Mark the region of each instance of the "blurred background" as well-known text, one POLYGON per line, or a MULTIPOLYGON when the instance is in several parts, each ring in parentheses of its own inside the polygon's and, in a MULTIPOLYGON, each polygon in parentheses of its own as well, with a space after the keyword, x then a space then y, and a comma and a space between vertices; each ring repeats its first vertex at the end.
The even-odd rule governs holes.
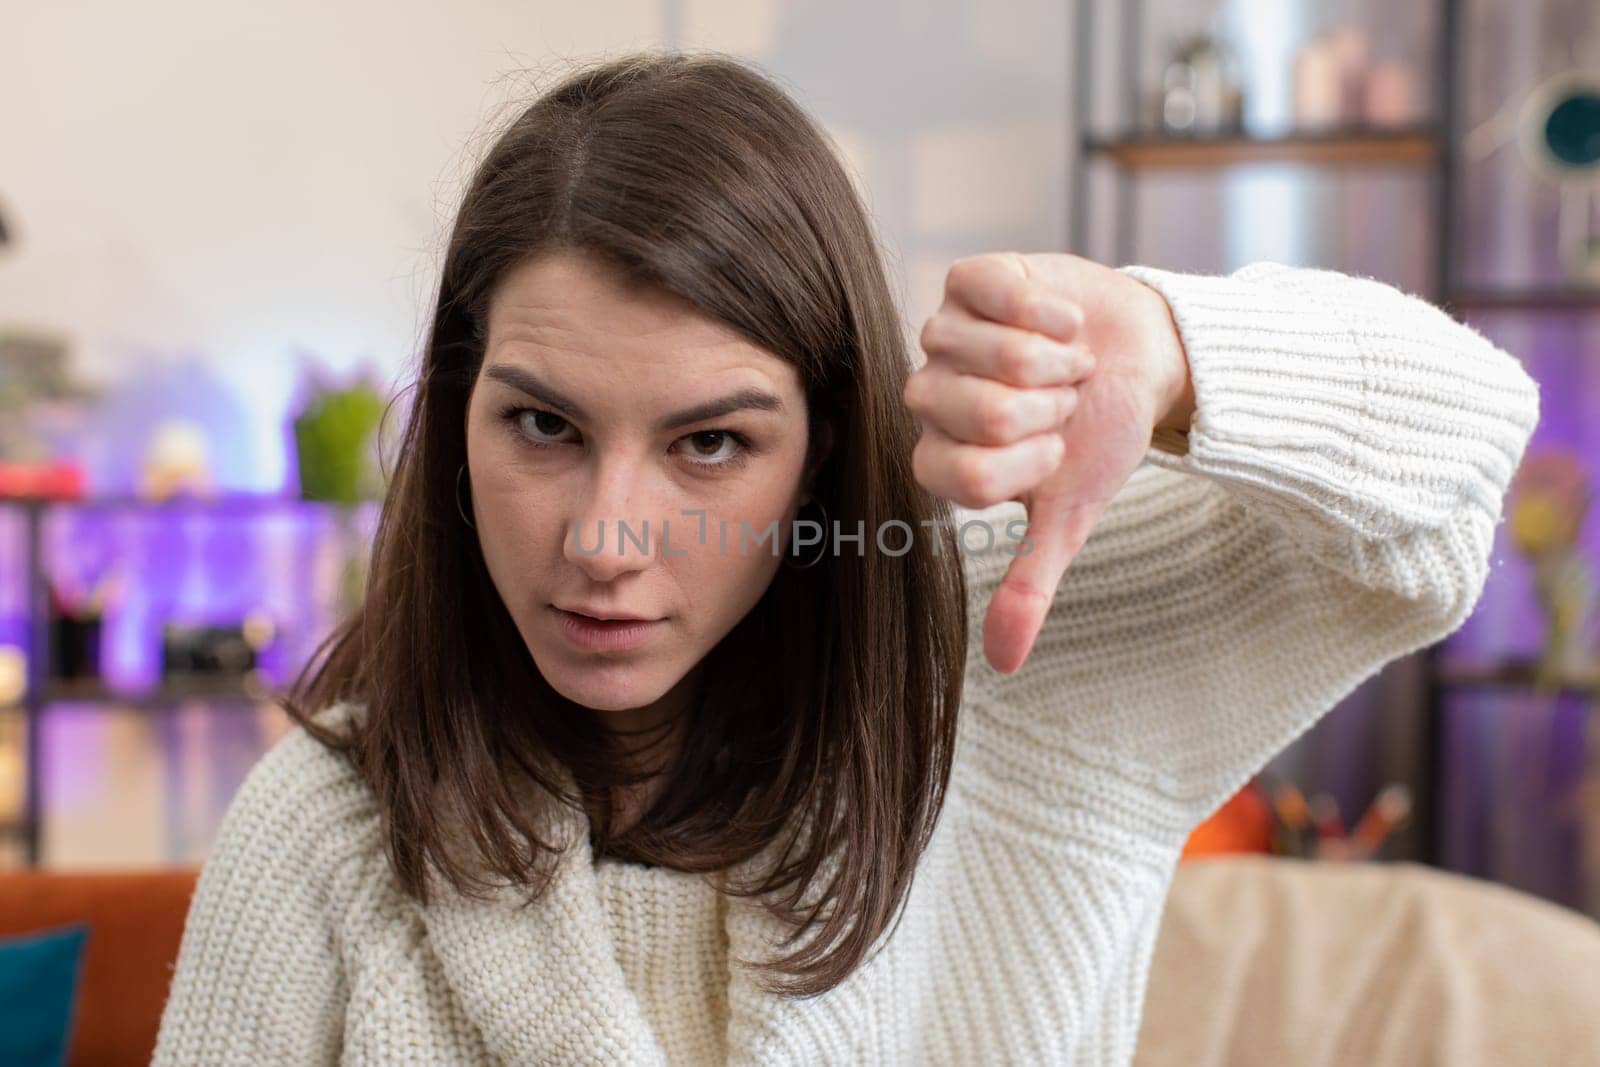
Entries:
POLYGON ((0 662, 0 865, 61 870, 171 869, 200 863, 242 775, 287 726, 272 700, 356 596, 382 489, 378 439, 400 422, 443 242, 461 185, 497 121, 572 64, 633 47, 715 48, 755 60, 823 121, 868 201, 914 338, 954 257, 999 249, 1072 251, 1104 261, 1220 274, 1261 258, 1372 275, 1437 302, 1519 357, 1543 385, 1544 413, 1495 547, 1490 584, 1473 619, 1440 646, 1393 664, 1361 687, 1218 815, 1213 843, 1344 861, 1412 859, 1510 886, 1600 916, 1600 763, 1592 567, 1599 533, 1586 517, 1600 430, 1584 413, 1600 410, 1600 9, 1587 2, 1219 0, 1215 2, 632 0, 595 4, 163 0, 150 4, 9 0, 0 46, 0 662))

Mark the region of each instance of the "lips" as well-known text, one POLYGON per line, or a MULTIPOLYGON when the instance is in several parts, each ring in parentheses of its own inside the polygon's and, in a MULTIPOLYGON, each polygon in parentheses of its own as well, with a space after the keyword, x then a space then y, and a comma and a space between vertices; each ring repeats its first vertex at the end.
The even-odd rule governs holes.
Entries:
POLYGON ((551 605, 559 622, 560 633, 573 648, 588 653, 616 653, 634 650, 645 644, 664 629, 665 621, 660 619, 618 618, 613 611, 611 619, 605 620, 576 611, 558 608, 551 605))
POLYGON ((571 614, 580 615, 599 622, 646 622, 657 621, 656 617, 599 608, 592 608, 576 606, 570 607, 554 605, 557 609, 571 614))

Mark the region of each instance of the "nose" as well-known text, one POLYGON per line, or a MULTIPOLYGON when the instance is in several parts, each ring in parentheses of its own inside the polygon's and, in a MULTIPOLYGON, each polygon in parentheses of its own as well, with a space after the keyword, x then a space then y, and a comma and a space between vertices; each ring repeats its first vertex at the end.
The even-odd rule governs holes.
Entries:
POLYGON ((563 532, 564 559, 583 570, 593 582, 609 582, 627 573, 648 569, 660 551, 665 514, 650 487, 651 471, 644 456, 616 453, 598 458, 588 468, 587 480, 575 498, 563 532))

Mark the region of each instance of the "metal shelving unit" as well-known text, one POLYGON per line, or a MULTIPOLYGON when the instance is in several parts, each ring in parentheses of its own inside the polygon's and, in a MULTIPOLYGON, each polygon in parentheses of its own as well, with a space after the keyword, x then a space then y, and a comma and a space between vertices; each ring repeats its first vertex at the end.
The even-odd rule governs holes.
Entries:
POLYGON ((257 673, 234 679, 171 679, 146 689, 128 690, 110 687, 100 680, 58 679, 52 662, 50 590, 44 548, 44 525, 49 514, 56 509, 131 511, 146 513, 220 513, 252 517, 280 515, 285 508, 340 507, 280 496, 227 494, 215 497, 152 501, 130 496, 111 496, 83 499, 0 498, 0 511, 19 511, 23 516, 27 581, 28 654, 25 687, 20 704, 0 706, 0 715, 21 715, 23 740, 23 793, 20 817, 0 820, 0 841, 20 839, 24 865, 35 866, 40 862, 43 807, 41 740, 43 721, 52 705, 89 704, 139 713, 163 714, 196 702, 222 709, 245 709, 277 699, 270 685, 257 673))
MULTIPOLYGON (((1172 136, 1133 128, 1108 136, 1092 131, 1093 55, 1096 0, 1079 0, 1075 34, 1074 110, 1079 137, 1071 168, 1068 250, 1089 255, 1089 165, 1101 159, 1115 165, 1116 215, 1114 238, 1116 263, 1128 263, 1133 255, 1133 183, 1154 169, 1221 168, 1287 162, 1327 168, 1422 167, 1432 170, 1430 209, 1433 243, 1430 299, 1458 319, 1474 311, 1600 312, 1600 288, 1554 288, 1489 289, 1459 285, 1457 215, 1463 17, 1461 0, 1438 0, 1435 86, 1436 114, 1432 120, 1409 128, 1381 129, 1360 126, 1279 136, 1172 136)), ((1532 669, 1517 662, 1451 665, 1437 644, 1421 652, 1426 678, 1422 782, 1414 816, 1424 862, 1437 863, 1440 855, 1439 790, 1441 783, 1442 705, 1445 692, 1474 688, 1532 687, 1532 669)), ((1122 110, 1128 116, 1140 115, 1142 0, 1124 0, 1118 5, 1122 110)))
POLYGON ((1436 162, 1440 146, 1438 131, 1432 126, 1394 129, 1356 126, 1332 131, 1300 132, 1271 137, 1223 136, 1168 137, 1136 133, 1110 138, 1088 136, 1082 148, 1090 156, 1106 156, 1127 170, 1193 167, 1220 167, 1268 163, 1294 163, 1329 167, 1426 164, 1436 162))

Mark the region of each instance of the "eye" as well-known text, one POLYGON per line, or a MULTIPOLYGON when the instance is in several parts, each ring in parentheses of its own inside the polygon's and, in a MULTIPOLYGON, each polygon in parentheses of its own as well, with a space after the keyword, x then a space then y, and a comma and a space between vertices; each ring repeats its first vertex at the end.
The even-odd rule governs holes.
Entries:
MULTIPOLYGON (((744 434, 730 430, 706 430, 687 434, 673 444, 682 448, 692 464, 703 469, 727 470, 741 465, 748 457, 751 442, 744 434)), ((502 414, 519 438, 531 445, 540 448, 582 443, 571 423, 563 417, 548 410, 517 406, 506 409, 502 414)))
POLYGON ((740 433, 724 430, 707 430, 689 434, 679 440, 686 443, 687 453, 694 463, 707 467, 726 467, 738 464, 745 459, 748 442, 740 433))
POLYGON ((570 443, 564 439, 558 439, 565 430, 571 429, 571 424, 562 417, 552 412, 540 409, 525 408, 517 410, 512 413, 517 428, 535 444, 557 444, 570 443))

